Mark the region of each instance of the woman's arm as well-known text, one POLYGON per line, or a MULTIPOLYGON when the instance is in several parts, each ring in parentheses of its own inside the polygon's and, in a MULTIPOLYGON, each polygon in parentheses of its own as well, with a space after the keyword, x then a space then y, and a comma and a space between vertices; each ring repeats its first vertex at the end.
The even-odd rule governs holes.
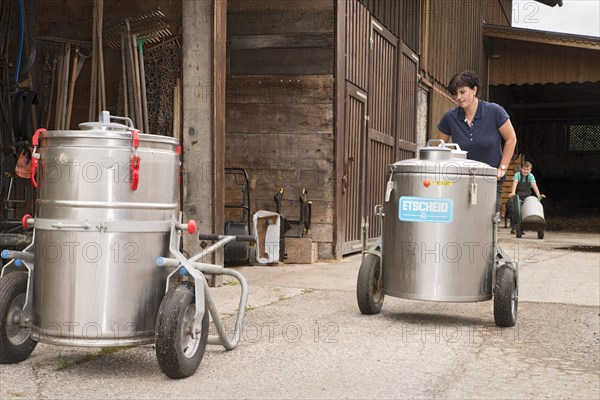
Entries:
POLYGON ((450 141, 451 136, 444 133, 438 130, 437 139, 438 139, 444 140, 445 143, 449 143, 450 141))
POLYGON ((501 164, 507 166, 509 165, 515 149, 517 141, 516 134, 511 122, 509 118, 499 129, 499 131, 505 143, 504 144, 501 161, 499 166, 498 167, 498 180, 506 174, 506 169, 502 170, 500 167, 501 164))

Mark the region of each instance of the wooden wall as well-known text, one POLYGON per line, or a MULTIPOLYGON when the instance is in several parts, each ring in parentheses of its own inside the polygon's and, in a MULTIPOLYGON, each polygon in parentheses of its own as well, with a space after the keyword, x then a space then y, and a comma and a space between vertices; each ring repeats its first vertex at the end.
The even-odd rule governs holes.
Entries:
POLYGON ((585 49, 574 47, 560 47, 547 44, 513 41, 495 40, 493 46, 493 54, 490 64, 490 85, 565 83, 582 82, 600 82, 600 45, 595 49, 585 49))
POLYGON ((419 25, 421 13, 421 0, 404 0, 400 1, 390 0, 360 0, 367 10, 393 34, 412 50, 418 54, 420 51, 419 25))
POLYGON ((424 77, 433 83, 444 88, 455 73, 469 69, 477 71, 482 79, 482 91, 480 95, 485 98, 487 82, 485 71, 487 67, 482 34, 483 22, 509 26, 511 15, 511 0, 483 0, 461 1, 423 0, 422 5, 422 48, 421 65, 424 77))
MULTIPOLYGON (((307 200, 312 201, 312 236, 319 246, 319 258, 333 258, 333 210, 335 185, 334 154, 334 40, 334 2, 330 0, 279 0, 252 2, 241 0, 230 0, 228 10, 229 71, 227 79, 226 145, 226 166, 246 168, 250 176, 251 211, 264 210, 275 211, 274 195, 281 188, 285 188, 282 213, 289 219, 298 220, 300 211, 298 198, 303 188, 307 190, 307 200)), ((226 203, 240 196, 239 188, 232 182, 226 182, 226 203)))
MULTIPOLYGON (((45 1, 28 2, 28 28, 37 39, 49 36, 92 43, 92 1, 70 0, 43 0, 45 1)), ((181 24, 181 0, 129 0, 127 1, 105 1, 103 22, 106 29, 125 18, 129 18, 146 13, 152 10, 160 9, 165 15, 164 21, 170 25, 170 29, 174 34, 178 31, 181 24)), ((104 64, 105 72, 107 109, 114 115, 124 115, 118 107, 122 75, 121 56, 119 48, 104 47, 104 64)), ((75 87, 71 125, 71 129, 77 129, 79 123, 88 121, 89 97, 91 69, 91 57, 83 65, 75 87)), ((44 73, 43 46, 38 42, 37 55, 38 69, 34 81, 42 96, 46 94, 43 90, 45 79, 44 73)), ((54 128, 54 117, 52 113, 49 127, 54 128)), ((207 9, 207 15, 211 14, 207 9)))

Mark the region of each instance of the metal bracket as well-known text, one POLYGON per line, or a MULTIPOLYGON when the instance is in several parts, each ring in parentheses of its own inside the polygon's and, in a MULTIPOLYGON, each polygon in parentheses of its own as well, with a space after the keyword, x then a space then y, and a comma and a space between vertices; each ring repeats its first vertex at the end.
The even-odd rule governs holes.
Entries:
POLYGON ((188 259, 178 250, 178 240, 177 223, 173 223, 171 228, 170 251, 172 258, 158 257, 156 266, 175 268, 168 276, 166 291, 171 287, 171 279, 176 272, 186 272, 194 279, 196 312, 192 337, 196 337, 201 331, 202 320, 206 311, 205 304, 209 311, 218 334, 218 336, 208 336, 208 344, 219 344, 228 350, 234 349, 240 341, 241 333, 248 297, 248 286, 244 277, 236 271, 230 270, 218 265, 198 262, 197 261, 210 254, 234 240, 236 236, 218 236, 218 241, 201 252, 188 259), (215 275, 231 275, 239 281, 241 288, 241 294, 233 338, 229 338, 213 299, 204 274, 215 275))
POLYGON ((0 279, 9 271, 17 269, 24 265, 28 272, 28 280, 26 292, 26 300, 20 315, 20 326, 27 328, 31 328, 32 320, 33 296, 33 274, 35 266, 34 260, 35 246, 35 229, 34 229, 31 243, 22 251, 16 251, 2 250, 2 257, 6 259, 12 259, 2 269, 0 273, 0 279))

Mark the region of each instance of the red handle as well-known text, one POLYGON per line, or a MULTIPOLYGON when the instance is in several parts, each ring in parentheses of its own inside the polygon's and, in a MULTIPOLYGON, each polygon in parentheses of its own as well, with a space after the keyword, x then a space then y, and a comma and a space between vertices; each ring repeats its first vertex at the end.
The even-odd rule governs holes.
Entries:
POLYGON ((40 128, 36 130, 32 138, 32 145, 37 147, 39 143, 39 136, 46 132, 47 130, 44 128, 40 128))
POLYGON ((132 133, 133 147, 137 149, 139 146, 139 131, 134 129, 133 131, 132 129, 132 133))

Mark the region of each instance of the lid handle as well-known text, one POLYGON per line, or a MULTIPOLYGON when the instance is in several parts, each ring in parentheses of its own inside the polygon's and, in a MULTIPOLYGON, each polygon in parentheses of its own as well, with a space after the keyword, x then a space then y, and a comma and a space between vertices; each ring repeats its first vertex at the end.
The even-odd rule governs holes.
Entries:
POLYGON ((130 118, 127 117, 111 116, 109 111, 101 111, 99 115, 99 122, 105 124, 110 124, 111 120, 124 121, 126 122, 128 127, 131 129, 135 129, 133 122, 130 118))
POLYGON ((442 139, 431 139, 427 141, 426 146, 427 147, 436 147, 432 144, 434 143, 438 143, 437 147, 445 147, 447 146, 444 140, 442 139))
POLYGON ((447 143, 446 142, 445 147, 449 148, 453 150, 462 151, 460 147, 457 143, 447 143))

